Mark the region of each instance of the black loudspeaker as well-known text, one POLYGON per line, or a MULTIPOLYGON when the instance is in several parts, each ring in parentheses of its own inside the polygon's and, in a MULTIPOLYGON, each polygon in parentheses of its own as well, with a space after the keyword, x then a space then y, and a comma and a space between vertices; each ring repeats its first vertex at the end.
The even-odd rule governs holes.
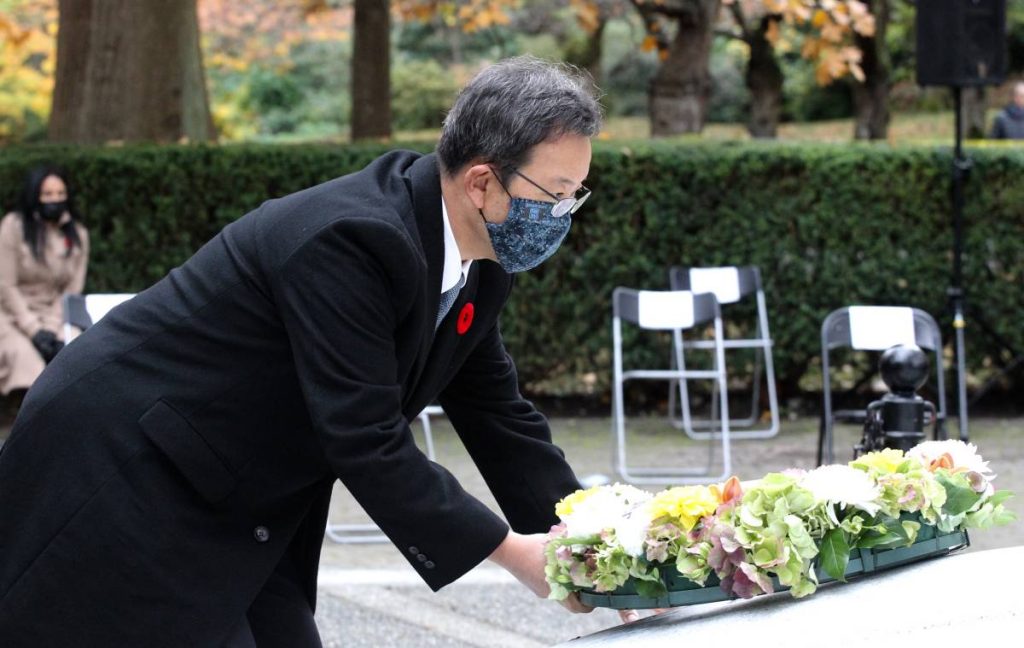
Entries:
POLYGON ((916 0, 916 40, 917 80, 919 85, 963 87, 999 84, 1005 79, 1006 68, 1006 0, 916 0))

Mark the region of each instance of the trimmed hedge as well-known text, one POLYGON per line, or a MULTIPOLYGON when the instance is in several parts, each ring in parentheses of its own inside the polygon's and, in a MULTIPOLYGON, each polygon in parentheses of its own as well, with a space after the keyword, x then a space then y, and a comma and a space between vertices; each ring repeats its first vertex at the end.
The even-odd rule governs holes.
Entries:
MULTIPOLYGON (((527 392, 541 396, 605 395, 610 381, 610 293, 616 285, 663 289, 669 265, 759 265, 765 282, 779 381, 784 393, 793 394, 819 353, 819 325, 829 310, 853 303, 914 305, 930 312, 945 325, 952 242, 949 196, 951 154, 948 148, 894 148, 865 145, 705 144, 597 144, 588 183, 595 194, 578 215, 563 250, 537 270, 521 275, 502 324, 527 392)), ((226 224, 265 201, 360 168, 389 147, 373 146, 274 146, 77 148, 35 147, 0 149, 0 201, 11 204, 27 168, 48 159, 69 169, 94 243, 87 291, 137 291, 159 279, 226 224)), ((1024 344, 1024 149, 990 147, 971 152, 976 164, 967 186, 965 280, 970 301, 1013 346, 1024 349, 1024 344)), ((974 335, 974 327, 967 334, 971 368, 979 369, 999 361, 987 336, 974 335)), ((657 341, 637 345, 630 356, 635 362, 664 363, 665 353, 657 341)), ((411 147, 427 152, 430 143, 411 147)))

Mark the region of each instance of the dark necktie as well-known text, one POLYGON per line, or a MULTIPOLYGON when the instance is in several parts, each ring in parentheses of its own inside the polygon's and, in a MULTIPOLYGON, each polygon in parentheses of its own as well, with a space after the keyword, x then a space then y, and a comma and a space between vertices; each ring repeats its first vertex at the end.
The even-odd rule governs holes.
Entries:
POLYGON ((435 332, 442 321, 448 313, 458 297, 459 292, 462 286, 461 281, 450 289, 441 294, 439 308, 435 325, 435 332))

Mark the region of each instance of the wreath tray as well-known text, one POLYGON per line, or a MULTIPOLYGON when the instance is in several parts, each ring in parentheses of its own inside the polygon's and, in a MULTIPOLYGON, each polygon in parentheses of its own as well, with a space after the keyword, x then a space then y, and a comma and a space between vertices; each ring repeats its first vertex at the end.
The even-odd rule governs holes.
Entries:
MULTIPOLYGON (((676 607, 731 600, 738 598, 720 589, 720 581, 713 572, 702 586, 681 576, 670 563, 660 570, 667 591, 667 595, 657 598, 644 597, 637 594, 634 584, 631 579, 613 592, 598 593, 592 590, 583 590, 579 592, 580 601, 588 606, 618 609, 643 609, 676 607)), ((851 553, 844 576, 849 578, 881 571, 909 563, 944 556, 969 546, 969 537, 965 529, 946 534, 932 535, 934 528, 925 526, 921 530, 921 536, 912 546, 887 549, 856 549, 851 553)), ((834 581, 821 568, 816 566, 819 584, 834 581)), ((775 592, 788 590, 773 579, 775 592)))

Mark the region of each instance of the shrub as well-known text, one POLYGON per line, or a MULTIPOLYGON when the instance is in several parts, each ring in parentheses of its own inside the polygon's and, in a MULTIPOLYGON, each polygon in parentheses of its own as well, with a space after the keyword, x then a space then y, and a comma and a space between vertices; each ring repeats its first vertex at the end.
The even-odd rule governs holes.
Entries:
MULTIPOLYGON (((537 270, 520 275, 502 324, 527 393, 544 396, 605 395, 610 381, 610 294, 617 284, 654 289, 667 287, 667 268, 672 265, 759 265, 765 281, 779 381, 785 393, 793 394, 819 354, 819 324, 829 311, 848 304, 903 304, 924 308, 947 326, 950 319, 945 310, 952 244, 949 196, 950 150, 859 145, 701 144, 609 144, 597 144, 588 183, 595 195, 578 214, 563 249, 537 270)), ((52 159, 68 167, 94 240, 88 291, 138 291, 160 278, 228 223, 265 201, 358 169, 387 149, 383 144, 339 147, 313 146, 138 147, 86 149, 31 147, 0 149, 0 199, 11 205, 27 167, 52 159)), ((975 166, 967 187, 965 277, 970 302, 1016 349, 1024 348, 1024 299, 1024 150, 988 146, 974 151, 975 166)), ((969 365, 977 370, 1002 359, 973 325, 968 336, 969 365)), ((662 362, 667 356, 653 343, 633 348, 631 361, 662 362)))

